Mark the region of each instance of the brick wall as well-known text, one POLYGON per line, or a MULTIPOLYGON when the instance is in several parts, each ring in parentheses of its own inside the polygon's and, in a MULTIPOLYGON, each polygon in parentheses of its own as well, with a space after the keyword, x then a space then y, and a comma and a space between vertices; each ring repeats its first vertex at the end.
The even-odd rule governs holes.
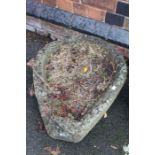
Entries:
POLYGON ((104 22, 109 24, 112 25, 118 26, 128 30, 129 24, 129 1, 127 0, 33 0, 35 1, 43 4, 61 9, 78 15, 87 17, 95 20, 104 22))

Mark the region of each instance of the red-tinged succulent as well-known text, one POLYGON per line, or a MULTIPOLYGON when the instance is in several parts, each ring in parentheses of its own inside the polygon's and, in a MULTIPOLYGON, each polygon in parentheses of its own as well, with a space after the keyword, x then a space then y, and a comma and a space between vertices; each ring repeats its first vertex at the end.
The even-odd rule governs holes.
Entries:
POLYGON ((63 104, 62 104, 59 109, 57 113, 57 115, 62 117, 66 117, 68 113, 68 109, 67 105, 63 104))
POLYGON ((68 99, 68 96, 64 95, 61 95, 57 96, 57 99, 63 100, 64 101, 68 99))

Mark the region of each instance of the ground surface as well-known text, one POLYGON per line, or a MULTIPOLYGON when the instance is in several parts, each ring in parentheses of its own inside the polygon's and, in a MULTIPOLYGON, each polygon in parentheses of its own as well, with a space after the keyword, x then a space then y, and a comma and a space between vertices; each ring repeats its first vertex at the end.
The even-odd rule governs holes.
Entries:
MULTIPOLYGON (((45 130, 40 130, 40 125, 42 122, 39 112, 38 107, 37 100, 35 97, 31 97, 28 93, 28 90, 33 82, 32 75, 32 71, 28 66, 26 69, 26 75, 27 83, 26 81, 27 91, 27 155, 49 155, 49 153, 43 149, 47 146, 55 147, 59 145, 61 151, 60 155, 119 155, 123 154, 122 151, 122 147, 124 144, 128 144, 128 125, 129 121, 128 116, 129 105, 128 100, 128 84, 126 84, 115 101, 111 107, 108 112, 108 117, 100 121, 91 132, 87 135, 83 141, 77 144, 69 143, 63 141, 55 140, 51 138, 47 135, 45 130), (112 148, 111 145, 117 147, 117 149, 112 148)), ((41 37, 32 33, 27 33, 27 50, 26 57, 27 55, 26 61, 27 61, 36 56, 38 50, 51 40, 47 38, 41 37)))

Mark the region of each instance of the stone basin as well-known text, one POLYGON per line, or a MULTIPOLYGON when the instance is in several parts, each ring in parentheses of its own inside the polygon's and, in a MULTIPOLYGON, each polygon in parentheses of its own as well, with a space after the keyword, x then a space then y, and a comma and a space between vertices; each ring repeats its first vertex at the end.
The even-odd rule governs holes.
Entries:
POLYGON ((38 52, 38 54, 34 62, 33 69, 33 78, 36 98, 37 98, 41 115, 47 132, 49 136, 55 139, 63 140, 65 141, 77 143, 81 141, 89 132, 99 121, 108 110, 119 93, 125 82, 127 73, 127 69, 124 58, 117 52, 111 44, 101 39, 91 36, 83 35, 75 38, 65 39, 60 41, 56 41, 48 44, 38 52), (46 80, 46 72, 43 67, 47 64, 48 57, 55 53, 60 49, 61 49, 62 45, 68 45, 79 42, 85 40, 91 44, 94 43, 107 52, 107 56, 109 56, 115 61, 116 65, 116 72, 111 82, 106 89, 99 98, 89 111, 79 120, 75 120, 68 118, 57 116, 52 113, 50 109, 50 105, 48 105, 44 100, 52 100, 48 96, 49 92, 49 88, 48 84, 46 80))

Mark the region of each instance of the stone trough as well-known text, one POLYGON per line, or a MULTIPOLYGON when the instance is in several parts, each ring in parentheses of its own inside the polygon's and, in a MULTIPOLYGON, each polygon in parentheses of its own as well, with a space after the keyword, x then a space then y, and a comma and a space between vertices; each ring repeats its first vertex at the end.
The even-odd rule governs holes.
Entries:
POLYGON ((101 39, 91 36, 83 35, 81 36, 75 37, 53 42, 48 44, 42 49, 39 51, 37 56, 34 61, 33 70, 33 78, 36 97, 38 101, 40 113, 44 123, 47 132, 49 136, 55 139, 63 140, 65 141, 77 143, 81 141, 89 132, 99 121, 108 110, 119 93, 125 82, 127 73, 127 69, 124 58, 116 51, 111 44, 101 39), (68 46, 73 43, 79 42, 82 40, 87 40, 87 42, 94 43, 100 47, 107 51, 108 55, 115 61, 116 65, 116 71, 115 75, 105 91, 101 95, 99 99, 93 105, 91 109, 79 120, 75 120, 68 118, 57 116, 52 113, 50 109, 50 105, 49 105, 44 101, 51 100, 48 96, 49 91, 49 87, 45 78, 46 74, 44 67, 47 63, 48 57, 53 54, 59 50, 60 51, 62 45, 67 44, 68 46))

